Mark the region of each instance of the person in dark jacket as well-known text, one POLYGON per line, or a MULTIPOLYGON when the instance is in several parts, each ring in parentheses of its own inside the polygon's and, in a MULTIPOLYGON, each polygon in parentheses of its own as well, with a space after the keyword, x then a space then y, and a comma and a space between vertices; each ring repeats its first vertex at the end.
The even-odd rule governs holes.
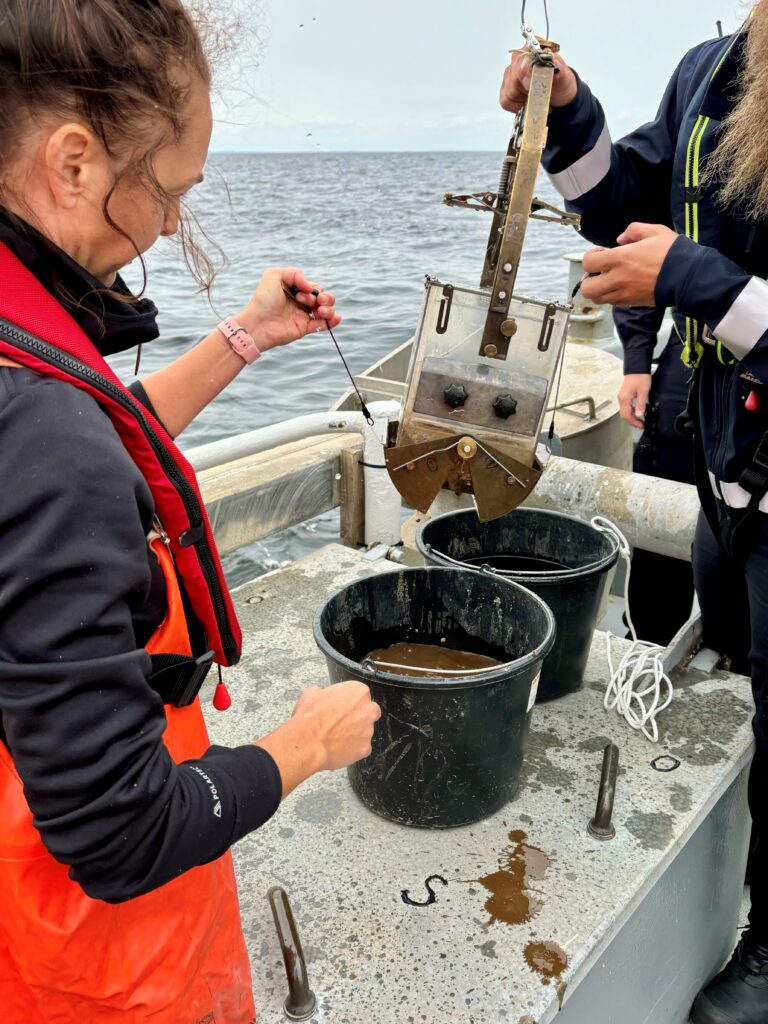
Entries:
MULTIPOLYGON (((758 843, 752 870, 749 926, 727 967, 698 995, 691 1013, 692 1024, 764 1024, 768 1019, 768 805, 768 493, 768 134, 768 1, 760 0, 745 26, 731 37, 705 42, 685 54, 666 89, 656 119, 613 144, 602 108, 585 84, 561 57, 553 91, 545 169, 571 209, 580 211, 583 234, 601 248, 585 255, 583 295, 596 301, 628 306, 673 307, 686 364, 697 371, 690 411, 694 420, 698 485, 703 509, 694 546, 694 571, 707 641, 732 626, 738 648, 749 635, 756 749, 750 776, 750 807, 758 843)), ((519 51, 505 73, 500 100, 505 108, 515 112, 525 101, 530 80, 529 56, 519 51)))
MULTIPOLYGON (((222 893, 204 882, 233 844, 268 820, 291 790, 318 771, 337 769, 368 755, 379 710, 359 681, 306 690, 288 721, 249 745, 227 749, 207 744, 198 705, 175 705, 153 686, 148 641, 186 617, 189 643, 197 619, 183 605, 205 609, 214 602, 211 567, 184 596, 156 556, 158 493, 170 508, 180 495, 170 486, 184 471, 170 441, 258 355, 340 321, 333 296, 295 268, 268 270, 244 307, 175 361, 127 391, 111 386, 135 423, 146 422, 135 398, 162 432, 152 435, 170 470, 161 484, 149 475, 104 405, 75 382, 96 380, 54 344, 73 338, 96 358, 155 340, 157 310, 150 300, 131 296, 118 272, 162 237, 178 234, 183 198, 202 178, 211 134, 211 73, 201 26, 179 0, 11 0, 0 14, 0 304, 21 318, 0 324, 0 537, 0 790, 3 794, 0 865, 0 1003, 6 1024, 28 1024, 42 1020, 158 1022, 217 1020, 246 1024, 254 1018, 247 957, 212 956, 222 893), (195 714, 197 755, 174 760, 164 741, 171 719, 190 722, 195 714), (200 911, 164 945, 181 886, 200 911), (103 951, 84 947, 80 923, 96 913, 105 923, 103 951), (34 369, 18 345, 45 332, 46 362, 34 369), (12 884, 20 864, 31 881, 45 868, 57 887, 12 884), (205 943, 194 940, 191 931, 203 915, 214 915, 205 943), (227 1008, 219 997, 223 989, 235 993, 227 1008)), ((167 540, 181 578, 201 542, 190 522, 188 546, 183 533, 167 540)), ((252 222, 230 228, 253 233, 252 222)))
MULTIPOLYGON (((691 484, 695 481, 692 440, 679 431, 679 419, 686 409, 691 371, 681 362, 682 346, 676 332, 672 332, 653 370, 653 356, 665 310, 659 308, 615 306, 614 312, 615 327, 624 349, 624 378, 618 399, 621 416, 632 426, 643 431, 634 453, 633 470, 637 473, 691 484)), ((628 599, 630 615, 640 639, 666 646, 690 616, 694 594, 693 575, 690 563, 635 547, 633 554, 628 599)))

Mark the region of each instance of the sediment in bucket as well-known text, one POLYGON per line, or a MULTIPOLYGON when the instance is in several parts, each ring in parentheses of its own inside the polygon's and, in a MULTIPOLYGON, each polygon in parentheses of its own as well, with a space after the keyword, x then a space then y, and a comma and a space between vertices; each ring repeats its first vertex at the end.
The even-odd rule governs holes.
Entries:
POLYGON ((516 792, 542 660, 554 642, 554 618, 544 602, 518 585, 486 573, 457 569, 400 569, 355 582, 332 596, 319 610, 314 625, 315 640, 326 657, 331 682, 354 678, 367 683, 383 714, 374 735, 372 756, 348 769, 352 788, 369 809, 400 824, 437 828, 451 827, 478 821, 502 807, 516 792), (402 642, 442 645, 487 656, 502 663, 495 668, 463 674, 426 677, 420 672, 398 674, 367 661, 370 652, 402 642))
POLYGON ((485 566, 500 576, 517 582, 542 598, 551 608, 557 624, 557 639, 544 664, 538 694, 538 701, 548 701, 578 690, 582 685, 593 634, 606 599, 619 553, 617 540, 581 520, 560 513, 521 507, 510 514, 482 524, 473 509, 453 512, 425 522, 417 534, 417 545, 422 554, 434 565, 455 565, 476 570, 485 566))

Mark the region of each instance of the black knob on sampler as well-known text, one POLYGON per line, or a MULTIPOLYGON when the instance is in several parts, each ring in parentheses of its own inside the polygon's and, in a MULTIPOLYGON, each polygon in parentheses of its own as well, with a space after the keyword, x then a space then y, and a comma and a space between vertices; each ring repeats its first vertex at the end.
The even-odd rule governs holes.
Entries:
POLYGON ((463 407, 469 396, 469 394, 463 384, 450 384, 444 390, 444 398, 447 405, 454 409, 463 407))
POLYGON ((492 404, 497 417, 504 419, 508 418, 516 413, 518 404, 516 400, 508 393, 497 396, 492 404))

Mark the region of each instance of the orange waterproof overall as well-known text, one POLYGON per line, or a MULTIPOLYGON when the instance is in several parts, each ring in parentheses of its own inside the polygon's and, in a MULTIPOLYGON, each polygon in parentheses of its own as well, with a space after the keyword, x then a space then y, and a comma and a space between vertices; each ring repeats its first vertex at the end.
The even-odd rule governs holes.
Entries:
MULTIPOLYGON (((36 831, 20 780, 6 746, 0 742, 0 803, 3 819, 0 829, 0 1021, 4 1024, 139 1024, 249 1024, 255 1019, 248 958, 243 937, 231 854, 188 872, 154 892, 115 906, 91 899, 68 876, 68 869, 49 854, 36 831)), ((189 636, 177 578, 170 554, 161 540, 152 540, 152 547, 165 572, 168 601, 167 616, 146 647, 150 654, 190 654, 189 636)), ((166 707, 167 727, 163 740, 175 762, 199 758, 210 746, 198 699, 189 708, 166 707)))

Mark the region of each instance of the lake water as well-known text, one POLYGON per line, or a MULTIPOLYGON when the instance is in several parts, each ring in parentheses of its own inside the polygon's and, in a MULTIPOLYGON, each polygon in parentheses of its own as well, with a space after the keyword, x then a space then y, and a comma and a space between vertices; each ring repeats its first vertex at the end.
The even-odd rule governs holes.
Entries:
MULTIPOLYGON (((212 155, 203 184, 191 195, 189 203, 208 237, 225 251, 227 261, 212 291, 213 310, 206 296, 199 294, 174 242, 163 239, 148 258, 148 294, 160 308, 161 338, 142 353, 142 375, 160 366, 206 336, 220 319, 243 308, 266 267, 296 265, 334 292, 344 321, 335 334, 354 372, 360 372, 413 334, 421 306, 425 274, 474 287, 479 281, 491 215, 444 207, 442 193, 496 189, 503 153, 471 153, 212 155)), ((327 332, 270 353, 242 373, 224 395, 207 409, 180 439, 185 449, 295 416, 328 408, 349 384, 327 332)), ((532 222, 516 290, 564 299, 567 281, 566 251, 582 251, 586 246, 571 228, 532 222)), ((224 566, 233 587, 337 536, 337 516, 329 515, 231 555, 224 566)), ((111 361, 124 380, 133 379, 133 358, 129 352, 111 361)), ((124 275, 133 287, 141 283, 140 270, 135 264, 124 275)), ((544 177, 538 195, 559 201, 544 177)))

